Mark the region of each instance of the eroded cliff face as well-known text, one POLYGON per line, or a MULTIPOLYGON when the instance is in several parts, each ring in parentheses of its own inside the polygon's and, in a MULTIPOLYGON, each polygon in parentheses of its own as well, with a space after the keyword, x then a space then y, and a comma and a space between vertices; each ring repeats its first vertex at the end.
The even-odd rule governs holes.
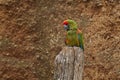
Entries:
POLYGON ((54 59, 56 55, 57 55, 64 45, 64 31, 62 27, 62 21, 69 18, 74 20, 78 23, 79 27, 83 31, 84 35, 85 51, 84 53, 85 57, 85 61, 84 80, 119 80, 120 78, 120 22, 120 1, 118 0, 78 0, 57 0, 59 1, 53 0, 0 0, 0 79, 7 80, 7 79, 16 80, 51 80, 53 79, 54 59))

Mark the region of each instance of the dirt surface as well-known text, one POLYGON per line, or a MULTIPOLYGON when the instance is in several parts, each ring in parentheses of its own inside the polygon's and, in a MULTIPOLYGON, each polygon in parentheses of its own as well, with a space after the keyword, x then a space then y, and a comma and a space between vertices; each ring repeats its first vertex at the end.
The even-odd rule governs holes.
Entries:
POLYGON ((118 0, 62 0, 0 0, 0 80, 53 80, 54 66, 54 59, 55 57, 59 52, 65 44, 64 43, 64 31, 62 27, 62 24, 63 20, 68 19, 72 19, 74 20, 78 23, 80 30, 81 28, 84 34, 85 51, 84 53, 85 57, 85 61, 84 80, 120 80, 120 1, 118 0))

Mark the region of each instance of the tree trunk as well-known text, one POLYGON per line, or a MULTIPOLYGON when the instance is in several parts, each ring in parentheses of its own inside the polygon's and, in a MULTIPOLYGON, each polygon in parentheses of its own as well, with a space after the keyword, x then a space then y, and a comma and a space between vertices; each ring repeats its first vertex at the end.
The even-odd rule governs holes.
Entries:
POLYGON ((83 62, 84 62, 83 50, 78 47, 67 47, 63 48, 61 52, 56 56, 55 63, 55 70, 54 79, 57 80, 82 80, 83 70, 83 66, 84 66, 83 62))

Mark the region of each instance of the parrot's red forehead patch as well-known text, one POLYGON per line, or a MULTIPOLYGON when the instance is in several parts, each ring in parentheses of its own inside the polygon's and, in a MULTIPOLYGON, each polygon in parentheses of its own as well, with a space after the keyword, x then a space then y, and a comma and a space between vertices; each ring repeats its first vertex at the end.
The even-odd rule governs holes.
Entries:
POLYGON ((68 25, 68 22, 65 20, 63 23, 63 25, 68 25))

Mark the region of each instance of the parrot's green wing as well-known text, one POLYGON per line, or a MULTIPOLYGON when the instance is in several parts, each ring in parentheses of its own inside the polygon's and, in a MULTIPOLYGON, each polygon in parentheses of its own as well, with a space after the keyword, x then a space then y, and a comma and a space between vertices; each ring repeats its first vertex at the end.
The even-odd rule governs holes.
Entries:
POLYGON ((84 45, 83 38, 83 34, 82 33, 78 33, 78 39, 80 48, 83 49, 84 52, 84 45))

